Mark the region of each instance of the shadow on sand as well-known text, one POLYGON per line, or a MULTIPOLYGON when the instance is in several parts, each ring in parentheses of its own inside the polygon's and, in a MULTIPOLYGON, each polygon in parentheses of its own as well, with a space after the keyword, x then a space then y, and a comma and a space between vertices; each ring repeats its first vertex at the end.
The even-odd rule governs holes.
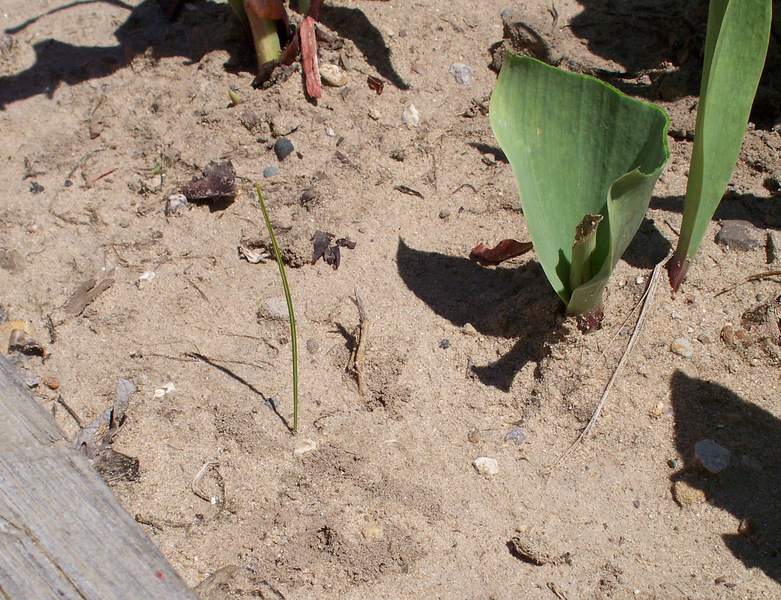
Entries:
POLYGON ((781 583, 781 420, 726 388, 708 381, 691 377, 677 370, 671 379, 671 397, 675 420, 674 432, 676 448, 684 461, 683 467, 672 476, 673 481, 681 480, 704 491, 710 504, 730 512, 736 519, 735 530, 722 533, 722 537, 729 550, 749 568, 759 567, 770 577, 781 583), (694 443, 708 437, 731 452, 728 468, 717 474, 710 473, 700 467, 694 455, 694 443), (754 525, 754 534, 747 537, 738 534, 737 522, 745 519, 754 525))

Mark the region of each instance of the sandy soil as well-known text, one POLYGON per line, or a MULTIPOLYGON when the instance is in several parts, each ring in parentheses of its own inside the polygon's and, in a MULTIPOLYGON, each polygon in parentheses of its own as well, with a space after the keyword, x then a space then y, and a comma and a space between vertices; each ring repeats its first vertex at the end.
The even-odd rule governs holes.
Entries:
MULTIPOLYGON (((673 297, 663 277, 653 297, 636 346, 618 377, 594 430, 555 470, 548 471, 587 423, 627 343, 635 312, 653 268, 675 244, 685 189, 707 7, 693 1, 604 2, 555 0, 556 26, 547 2, 328 1, 322 21, 345 44, 321 50, 321 60, 347 64, 348 86, 327 89, 317 104, 306 100, 299 71, 265 91, 252 89, 253 60, 227 3, 194 2, 170 25, 154 0, 74 3, 3 1, 0 45, 0 303, 2 320, 25 320, 46 354, 21 360, 41 401, 69 435, 113 404, 119 377, 137 385, 112 449, 138 460, 139 470, 105 471, 115 492, 201 598, 569 598, 781 598, 781 428, 779 352, 758 316, 778 310, 779 277, 744 282, 745 276, 779 268, 776 246, 781 225, 778 90, 763 84, 736 172, 682 291, 673 297), (495 78, 489 49, 504 37, 500 10, 510 7, 537 24, 563 67, 599 74, 627 92, 659 102, 671 114, 670 161, 656 189, 647 220, 611 280, 602 330, 584 335, 567 321, 532 252, 498 268, 480 267, 467 258, 477 240, 528 239, 513 176, 491 133, 486 109, 495 78), (267 237, 253 185, 261 185, 288 261, 300 349, 300 433, 293 437, 290 344, 279 275, 274 262, 250 264, 236 248, 257 251, 267 237), (231 160, 241 190, 233 203, 199 204, 167 216, 165 201, 212 161, 231 160), (714 242, 722 218, 751 221, 761 243, 751 252, 727 248, 714 242), (316 229, 356 241, 355 249, 342 248, 340 269, 309 260, 316 229), (362 396, 349 365, 358 327, 357 291, 368 314, 362 396), (708 438, 730 451, 729 467, 716 475, 705 471, 695 457, 694 444, 708 438), (472 464, 480 456, 497 460, 498 474, 481 476, 472 464), (288 137, 296 150, 281 162, 272 149, 277 137, 288 137), (457 62, 474 69, 472 81, 459 84, 449 70, 457 62), (100 293, 72 298, 85 282, 107 280, 100 293), (670 351, 679 337, 692 343, 689 358, 670 351), (414 103, 420 123, 408 127, 401 114, 414 103), (381 96, 366 84, 369 74, 385 81, 381 96), (244 103, 231 107, 227 89, 233 88, 244 103)), ((774 37, 767 82, 778 64, 774 37)))

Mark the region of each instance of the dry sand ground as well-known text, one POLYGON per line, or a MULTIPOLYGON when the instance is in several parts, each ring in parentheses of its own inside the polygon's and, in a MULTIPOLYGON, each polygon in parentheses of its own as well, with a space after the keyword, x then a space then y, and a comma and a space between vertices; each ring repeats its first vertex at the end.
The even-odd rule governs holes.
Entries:
MULTIPOLYGON (((545 0, 517 3, 428 0, 327 2, 324 25, 345 40, 342 50, 322 49, 322 59, 349 63, 347 88, 327 88, 320 103, 306 101, 299 72, 268 90, 252 90, 253 64, 228 3, 196 1, 169 25, 154 0, 84 2, 3 0, 0 46, 0 301, 5 319, 29 319, 46 355, 27 360, 26 369, 44 379, 34 390, 68 435, 79 429, 65 404, 85 423, 113 404, 118 377, 138 385, 113 448, 140 461, 138 480, 112 479, 113 489, 189 584, 204 598, 527 598, 748 599, 781 597, 781 421, 778 349, 743 316, 779 298, 779 278, 748 282, 719 296, 717 292, 751 274, 777 268, 765 245, 781 228, 778 91, 764 85, 733 181, 680 294, 673 297, 663 278, 649 308, 644 328, 592 434, 549 476, 545 471, 574 440, 591 415, 629 337, 620 327, 642 295, 653 267, 676 242, 691 146, 706 8, 693 1, 606 2, 555 0, 556 27, 545 0), (567 321, 532 252, 498 268, 481 268, 467 259, 477 240, 527 239, 514 179, 493 138, 485 108, 495 81, 489 48, 502 39, 501 9, 510 7, 540 25, 566 67, 600 72, 621 88, 662 104, 671 114, 670 161, 655 191, 647 221, 611 279, 603 329, 584 336, 567 321), (292 390, 288 325, 276 315, 282 294, 276 265, 241 260, 236 247, 265 239, 263 219, 252 189, 260 182, 287 257, 299 329, 301 397, 299 436, 289 434, 292 390), (214 209, 202 204, 168 217, 164 201, 211 161, 231 159, 241 191, 234 202, 214 209), (743 218, 761 229, 762 248, 744 253, 715 244, 719 219, 743 218), (370 322, 365 354, 363 397, 347 368, 358 322, 354 291, 362 297, 370 322), (338 270, 308 260, 315 229, 352 239, 338 270), (731 451, 729 467, 715 476, 697 466, 693 444, 708 437, 731 451), (85 280, 114 282, 75 316, 66 304, 85 280), (279 135, 290 138, 296 151, 280 163, 270 147, 279 135), (497 459, 498 475, 482 477, 472 464, 479 456, 497 459), (474 68, 473 81, 460 85, 448 71, 453 62, 474 68), (199 484, 215 505, 192 494, 191 481, 212 460, 199 484), (417 127, 407 127, 401 114, 412 103, 420 113, 417 127), (669 349, 678 337, 692 342, 688 359, 669 349), (367 86, 368 74, 386 82, 381 96, 367 86), (523 429, 523 443, 504 439, 515 426, 523 429), (245 102, 229 107, 230 86, 245 102), (266 400, 281 398, 277 415, 266 400)), ((778 65, 774 36, 770 67, 778 65)))

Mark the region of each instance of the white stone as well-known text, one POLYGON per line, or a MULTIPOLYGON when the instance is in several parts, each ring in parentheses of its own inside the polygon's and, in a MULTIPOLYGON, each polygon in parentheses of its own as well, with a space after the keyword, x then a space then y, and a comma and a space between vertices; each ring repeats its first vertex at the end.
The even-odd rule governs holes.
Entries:
POLYGON ((417 109, 414 104, 410 104, 402 113, 402 117, 405 123, 410 127, 416 127, 419 123, 419 113, 417 109))
POLYGON ((499 471, 497 460, 489 457, 478 457, 473 463, 474 468, 482 475, 489 477, 496 475, 499 471))
POLYGON ((313 451, 317 449, 317 442, 313 440, 309 439, 302 439, 294 445, 293 453, 297 456, 302 456, 302 455, 313 451))
POLYGON ((691 344, 687 339, 683 338, 678 338, 672 342, 671 347, 671 351, 680 356, 687 358, 691 358, 693 354, 693 348, 691 344))
POLYGON ((319 70, 322 80, 326 84, 333 87, 343 87, 347 82, 347 76, 337 65, 330 63, 325 63, 320 65, 319 70))

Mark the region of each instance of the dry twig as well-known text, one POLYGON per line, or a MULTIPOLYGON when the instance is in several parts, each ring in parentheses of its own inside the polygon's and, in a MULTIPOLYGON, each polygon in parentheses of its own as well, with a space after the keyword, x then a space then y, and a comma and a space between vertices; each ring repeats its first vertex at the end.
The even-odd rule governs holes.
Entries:
POLYGON ((366 340, 368 336, 369 324, 369 320, 366 313, 361 299, 356 289, 355 294, 355 302, 358 308, 359 316, 359 322, 355 336, 357 341, 354 352, 350 362, 351 366, 356 374, 358 385, 359 395, 364 396, 364 361, 366 345, 366 340))
POLYGON ((733 285, 723 289, 716 293, 713 297, 717 297, 735 289, 741 285, 753 281, 761 280, 767 277, 777 276, 781 276, 781 270, 774 270, 753 274, 746 277, 733 285))

